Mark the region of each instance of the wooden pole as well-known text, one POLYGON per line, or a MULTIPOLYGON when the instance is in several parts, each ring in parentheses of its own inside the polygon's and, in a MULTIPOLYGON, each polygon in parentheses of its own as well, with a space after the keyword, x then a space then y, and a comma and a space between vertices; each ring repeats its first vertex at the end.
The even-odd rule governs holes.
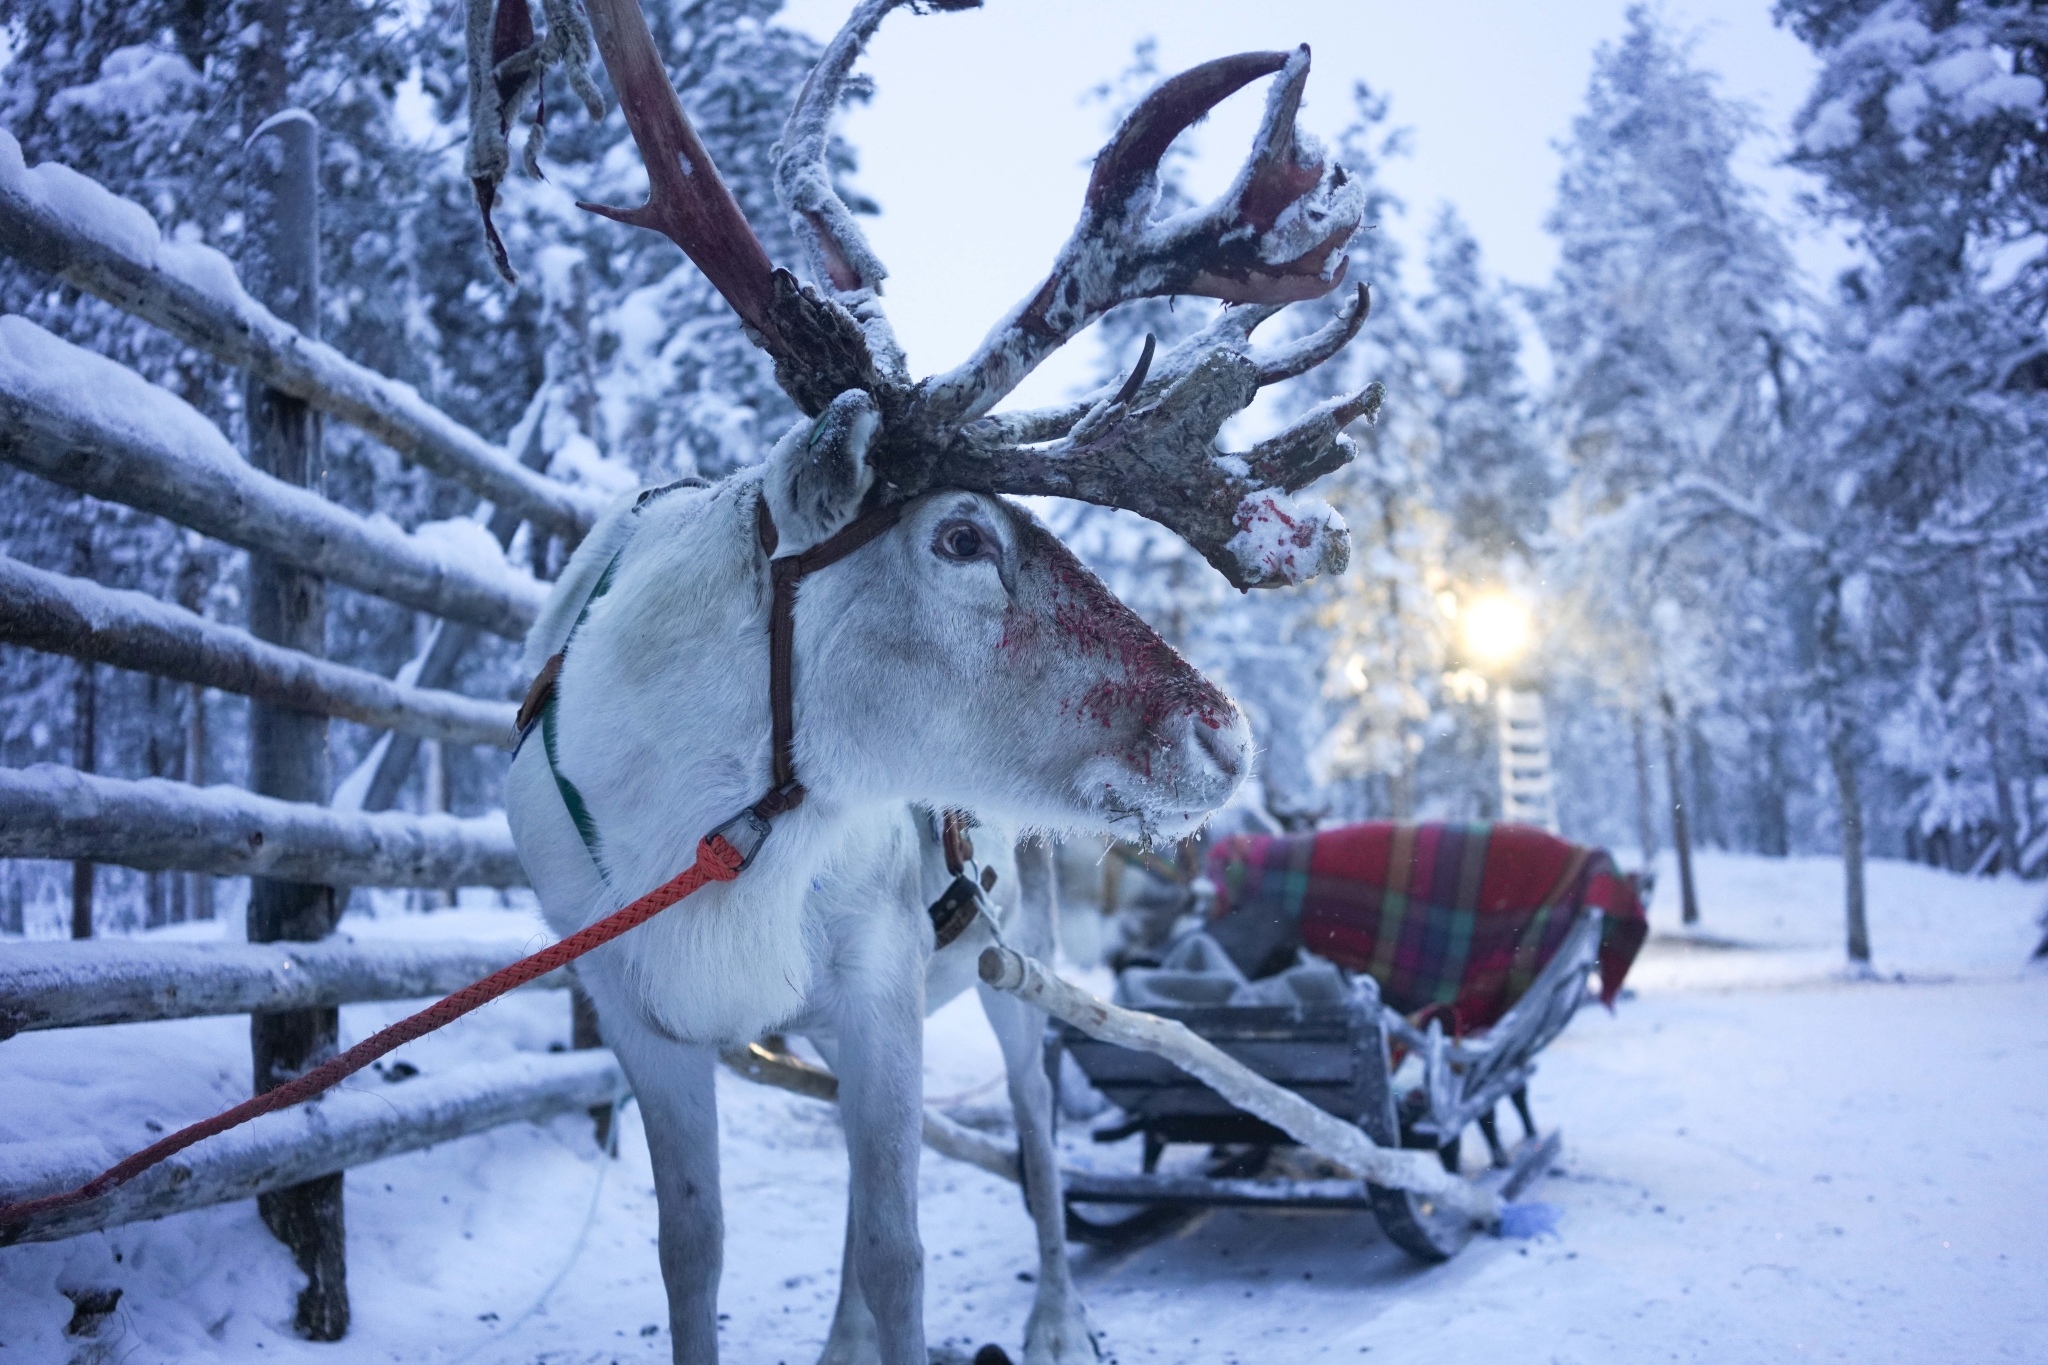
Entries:
POLYGON ((1430 1196, 1483 1226, 1498 1226, 1503 1202, 1494 1192, 1449 1173, 1433 1152, 1380 1147, 1365 1132, 1252 1070, 1179 1022, 1110 1004, 1073 986, 1032 958, 1000 944, 983 950, 977 968, 984 984, 1009 993, 1098 1039, 1158 1055, 1209 1087, 1233 1105, 1282 1130, 1301 1145, 1375 1184, 1430 1196))
MULTIPOLYGON (((90 773, 96 770, 97 731, 96 722, 96 665, 86 662, 81 664, 76 686, 75 715, 76 731, 74 765, 79 771, 90 773)), ((96 864, 86 859, 72 863, 71 938, 88 939, 93 937, 94 921, 93 906, 96 864)))
MULTIPOLYGON (((317 339, 319 324, 318 128, 309 114, 286 110, 288 11, 282 0, 261 0, 251 9, 261 32, 249 52, 243 107, 249 140, 245 170, 250 249, 241 271, 250 294, 303 334, 317 339)), ((348 1328, 342 1176, 337 1172, 259 1196, 260 1215, 308 1277, 293 1320, 297 1334, 315 1341, 339 1341, 348 1328)), ((262 795, 323 806, 330 796, 326 717, 258 702, 250 706, 250 789, 262 795)), ((270 388, 252 374, 246 390, 250 465, 288 484, 317 490, 323 473, 320 417, 305 401, 270 388)), ((250 632, 259 639, 325 658, 325 581, 260 551, 251 553, 248 574, 250 632)), ((338 1051, 338 1010, 333 1007, 251 1015, 255 1091, 264 1094, 338 1051)), ((334 929, 338 899, 330 886, 253 878, 246 934, 251 943, 319 940, 334 929)))

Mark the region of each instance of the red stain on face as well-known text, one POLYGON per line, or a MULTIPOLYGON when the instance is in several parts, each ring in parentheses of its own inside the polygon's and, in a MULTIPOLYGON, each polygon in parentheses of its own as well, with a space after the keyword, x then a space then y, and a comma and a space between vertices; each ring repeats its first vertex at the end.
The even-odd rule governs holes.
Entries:
POLYGON ((1128 757, 1150 774, 1152 748, 1163 744, 1155 732, 1162 721, 1185 714, 1216 731, 1234 719, 1232 703, 1119 599, 1060 542, 1034 525, 1020 529, 1027 549, 1045 572, 1049 612, 1012 610, 1005 622, 1004 647, 1021 652, 1050 635, 1054 647, 1104 665, 1100 679, 1062 707, 1108 728, 1135 721, 1134 750, 1128 757))

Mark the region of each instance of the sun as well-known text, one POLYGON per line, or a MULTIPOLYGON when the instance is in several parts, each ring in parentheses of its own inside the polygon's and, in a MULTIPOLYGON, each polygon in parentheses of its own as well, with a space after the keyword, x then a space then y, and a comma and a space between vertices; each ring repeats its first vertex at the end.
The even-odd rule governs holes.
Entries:
POLYGON ((1511 664, 1527 649, 1533 632, 1530 611, 1521 601, 1505 593, 1495 592, 1477 597, 1461 611, 1461 633, 1466 650, 1480 664, 1496 668, 1511 664))

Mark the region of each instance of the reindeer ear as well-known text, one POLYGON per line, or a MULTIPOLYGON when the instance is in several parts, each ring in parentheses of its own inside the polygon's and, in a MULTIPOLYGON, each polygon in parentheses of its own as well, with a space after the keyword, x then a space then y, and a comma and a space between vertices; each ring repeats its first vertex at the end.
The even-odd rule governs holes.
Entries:
POLYGON ((841 393, 815 421, 799 422, 776 447, 769 457, 764 489, 778 532, 778 555, 806 549, 825 540, 855 518, 875 476, 866 459, 880 420, 874 398, 859 389, 841 393))

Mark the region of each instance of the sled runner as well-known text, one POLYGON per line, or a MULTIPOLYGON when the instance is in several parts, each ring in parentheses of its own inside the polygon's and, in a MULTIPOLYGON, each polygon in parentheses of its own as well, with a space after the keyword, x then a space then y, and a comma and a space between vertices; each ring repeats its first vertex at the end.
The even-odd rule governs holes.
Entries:
MULTIPOLYGON (((1116 1002, 1180 1022, 1255 1071, 1359 1127, 1379 1145, 1434 1149, 1452 1173, 1462 1173, 1463 1135, 1476 1125, 1489 1163, 1471 1177, 1511 1199, 1555 1160, 1561 1135, 1537 1131, 1526 1091, 1538 1054, 1570 1023, 1597 968, 1602 999, 1611 1004, 1646 930, 1635 886, 1598 850, 1580 848, 1529 827, 1371 824, 1307 835, 1226 838, 1209 855, 1217 902, 1204 930, 1180 937, 1155 964, 1128 965, 1118 978, 1116 1002), (1503 1098, 1513 1103, 1523 1131, 1512 1149, 1501 1138, 1495 1112, 1503 1098)), ((1125 1116, 1094 1134, 1101 1143, 1142 1136, 1142 1172, 1133 1176, 1068 1171, 1065 1188, 1070 1237, 1100 1244, 1124 1244, 1202 1205, 1371 1209, 1392 1242, 1425 1262, 1447 1260, 1472 1237, 1472 1225, 1421 1196, 1346 1178, 1258 1178, 1288 1136, 1240 1110, 1169 1062, 1059 1026, 1048 1032, 1049 1063, 1070 1052, 1084 1074, 1125 1116), (1160 1172, 1166 1147, 1188 1142, 1231 1151, 1202 1175, 1160 1172)))

